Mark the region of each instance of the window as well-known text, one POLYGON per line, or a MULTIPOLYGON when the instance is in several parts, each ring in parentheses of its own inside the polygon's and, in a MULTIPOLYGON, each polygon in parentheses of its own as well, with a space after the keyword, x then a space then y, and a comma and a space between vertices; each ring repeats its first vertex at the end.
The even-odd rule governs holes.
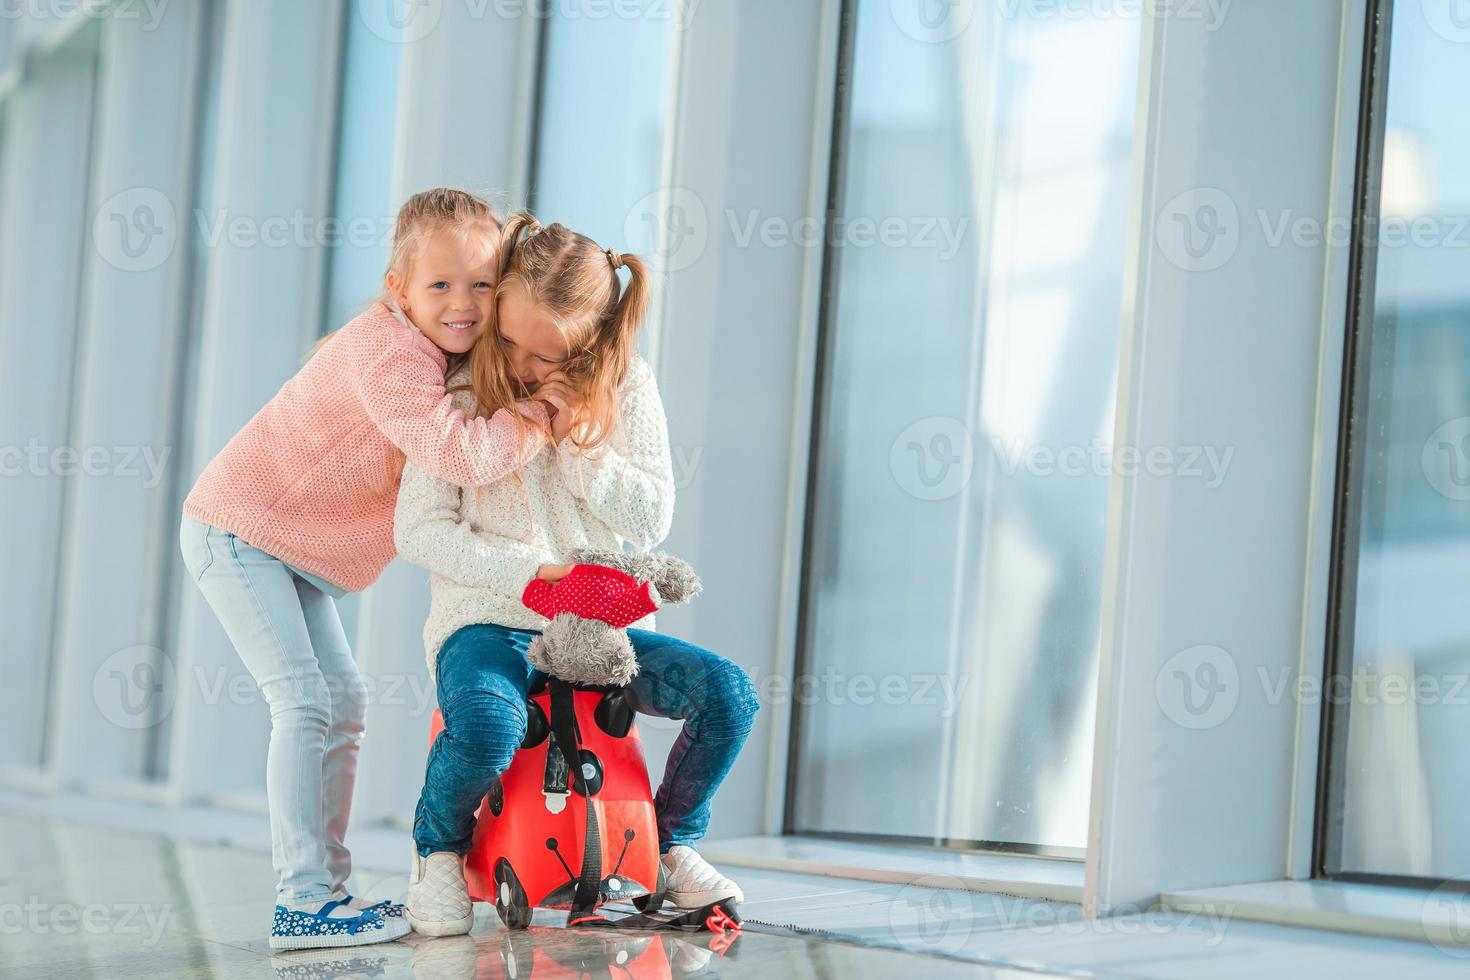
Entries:
POLYGON ((788 831, 900 838, 1081 856, 1086 837, 1103 550, 1139 40, 1137 19, 1058 17, 1039 5, 954 5, 939 23, 900 16, 906 5, 858 0, 845 43, 850 92, 839 112, 833 213, 826 231, 829 267, 811 490, 788 831))
POLYGON ((1470 86, 1469 31, 1425 4, 1394 4, 1378 71, 1388 67, 1369 128, 1364 217, 1357 230, 1360 274, 1355 354, 1350 369, 1350 423, 1339 515, 1336 666, 1328 686, 1329 733, 1321 871, 1333 876, 1441 879, 1470 872, 1470 828, 1463 819, 1470 764, 1461 748, 1470 734, 1470 414, 1470 135, 1463 123, 1463 94, 1470 86))
POLYGON ((640 200, 658 191, 665 131, 666 104, 675 28, 673 7, 652 3, 614 6, 602 17, 564 5, 549 6, 545 29, 537 142, 531 204, 538 217, 547 224, 558 220, 610 248, 647 255, 654 243, 654 229, 629 218, 640 200))
POLYGON ((338 161, 333 214, 338 224, 331 229, 327 298, 322 332, 336 330, 364 310, 378 294, 387 263, 394 218, 391 197, 393 154, 387 150, 394 145, 396 114, 383 108, 397 105, 402 42, 386 40, 358 16, 347 17, 337 156, 338 161))
MULTIPOLYGON (((383 108, 397 104, 402 42, 385 38, 362 17, 352 15, 346 19, 344 64, 339 119, 336 181, 328 262, 323 332, 336 330, 365 310, 379 294, 388 260, 395 216, 391 206, 393 154, 386 150, 394 145, 396 114, 383 108)), ((363 603, 361 593, 350 593, 337 602, 346 636, 356 637, 363 603)))
POLYGON ((0 234, 0 281, 8 285, 0 295, 0 446, 9 447, 6 479, 0 480, 0 552, 12 558, 0 565, 0 622, 4 622, 7 665, 15 680, 0 691, 0 709, 11 733, 0 750, 0 768, 34 770, 45 765, 46 707, 49 695, 57 581, 67 479, 58 463, 55 448, 68 445, 85 235, 97 58, 97 31, 84 29, 68 36, 57 49, 27 56, 33 61, 23 83, 6 96, 0 208, 8 229, 26 229, 26 234, 0 234), (17 468, 16 447, 32 447, 30 464, 17 468))

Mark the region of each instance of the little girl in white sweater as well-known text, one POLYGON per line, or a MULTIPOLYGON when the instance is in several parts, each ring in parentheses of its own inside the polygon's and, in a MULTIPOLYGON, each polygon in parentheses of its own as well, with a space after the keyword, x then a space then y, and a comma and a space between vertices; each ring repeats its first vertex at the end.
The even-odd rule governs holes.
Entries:
MULTIPOLYGON (((415 849, 407 916, 415 930, 430 935, 465 934, 473 920, 463 870, 479 804, 520 745, 527 725, 526 698, 537 673, 524 657, 530 642, 548 621, 520 603, 525 585, 537 575, 554 581, 567 573, 569 552, 579 547, 651 549, 665 538, 672 522, 674 491, 667 425, 653 372, 638 354, 636 338, 647 304, 647 273, 636 256, 620 254, 558 224, 543 227, 524 213, 505 222, 492 326, 476 346, 466 370, 447 382, 467 414, 487 414, 527 396, 549 406, 551 442, 517 472, 484 487, 466 490, 411 465, 406 466, 394 519, 398 553, 431 571, 432 601, 424 642, 446 727, 432 745, 414 823, 415 849), (621 267, 630 271, 626 290, 617 275, 621 267)), ((710 651, 655 631, 652 613, 626 630, 641 670, 628 686, 636 710, 686 722, 671 751, 654 803, 669 901, 691 910, 727 897, 743 900, 739 887, 703 860, 695 848, 707 829, 713 797, 748 736, 759 705, 753 683, 737 664, 710 651)))

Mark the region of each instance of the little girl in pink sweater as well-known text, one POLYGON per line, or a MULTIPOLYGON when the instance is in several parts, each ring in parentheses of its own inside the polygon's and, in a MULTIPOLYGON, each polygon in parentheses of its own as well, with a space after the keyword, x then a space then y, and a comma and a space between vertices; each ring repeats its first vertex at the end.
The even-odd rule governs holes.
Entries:
POLYGON ((463 362, 491 316, 500 226, 488 203, 466 192, 437 188, 411 197, 399 213, 383 295, 373 307, 322 341, 307 362, 205 468, 185 501, 180 537, 186 565, 269 704, 272 725, 266 775, 274 863, 279 878, 271 944, 276 949, 356 945, 398 938, 408 931, 401 904, 362 902, 343 890, 351 865, 345 839, 367 698, 333 600, 374 582, 394 556, 393 517, 404 458, 441 478, 467 487, 492 483, 518 469, 542 449, 550 433, 544 402, 518 401, 515 410, 537 425, 521 426, 508 408, 488 418, 469 418, 453 406, 444 378, 463 362))

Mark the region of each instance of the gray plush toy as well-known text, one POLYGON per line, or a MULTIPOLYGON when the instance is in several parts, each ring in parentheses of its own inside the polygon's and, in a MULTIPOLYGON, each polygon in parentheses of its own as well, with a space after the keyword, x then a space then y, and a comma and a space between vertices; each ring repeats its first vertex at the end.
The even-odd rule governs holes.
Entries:
POLYGON ((525 605, 551 621, 531 643, 527 654, 530 664, 548 674, 573 683, 594 686, 623 686, 638 674, 638 665, 625 627, 666 604, 686 603, 703 589, 691 565, 666 553, 637 553, 585 548, 572 551, 573 570, 555 584, 536 577, 527 585, 522 598, 525 605))

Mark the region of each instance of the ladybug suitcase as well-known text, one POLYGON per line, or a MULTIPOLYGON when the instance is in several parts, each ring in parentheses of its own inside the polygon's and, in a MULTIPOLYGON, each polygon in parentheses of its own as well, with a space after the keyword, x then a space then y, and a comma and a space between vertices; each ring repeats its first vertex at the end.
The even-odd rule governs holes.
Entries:
MULTIPOLYGON (((471 899, 493 903, 504 923, 514 929, 529 926, 534 908, 568 909, 568 925, 612 925, 594 912, 605 903, 630 901, 642 912, 662 905, 662 875, 655 814, 645 760, 627 688, 585 687, 542 677, 529 693, 527 733, 509 768, 492 785, 480 808, 465 871, 471 899), (579 758, 574 770, 565 761, 571 753, 579 758), (574 746, 574 753, 563 752, 562 745, 574 746)), ((670 919, 637 916, 642 927, 703 928, 718 932, 740 928, 733 902, 723 902, 670 919)), ((444 726, 437 710, 431 724, 430 745, 444 726)))

